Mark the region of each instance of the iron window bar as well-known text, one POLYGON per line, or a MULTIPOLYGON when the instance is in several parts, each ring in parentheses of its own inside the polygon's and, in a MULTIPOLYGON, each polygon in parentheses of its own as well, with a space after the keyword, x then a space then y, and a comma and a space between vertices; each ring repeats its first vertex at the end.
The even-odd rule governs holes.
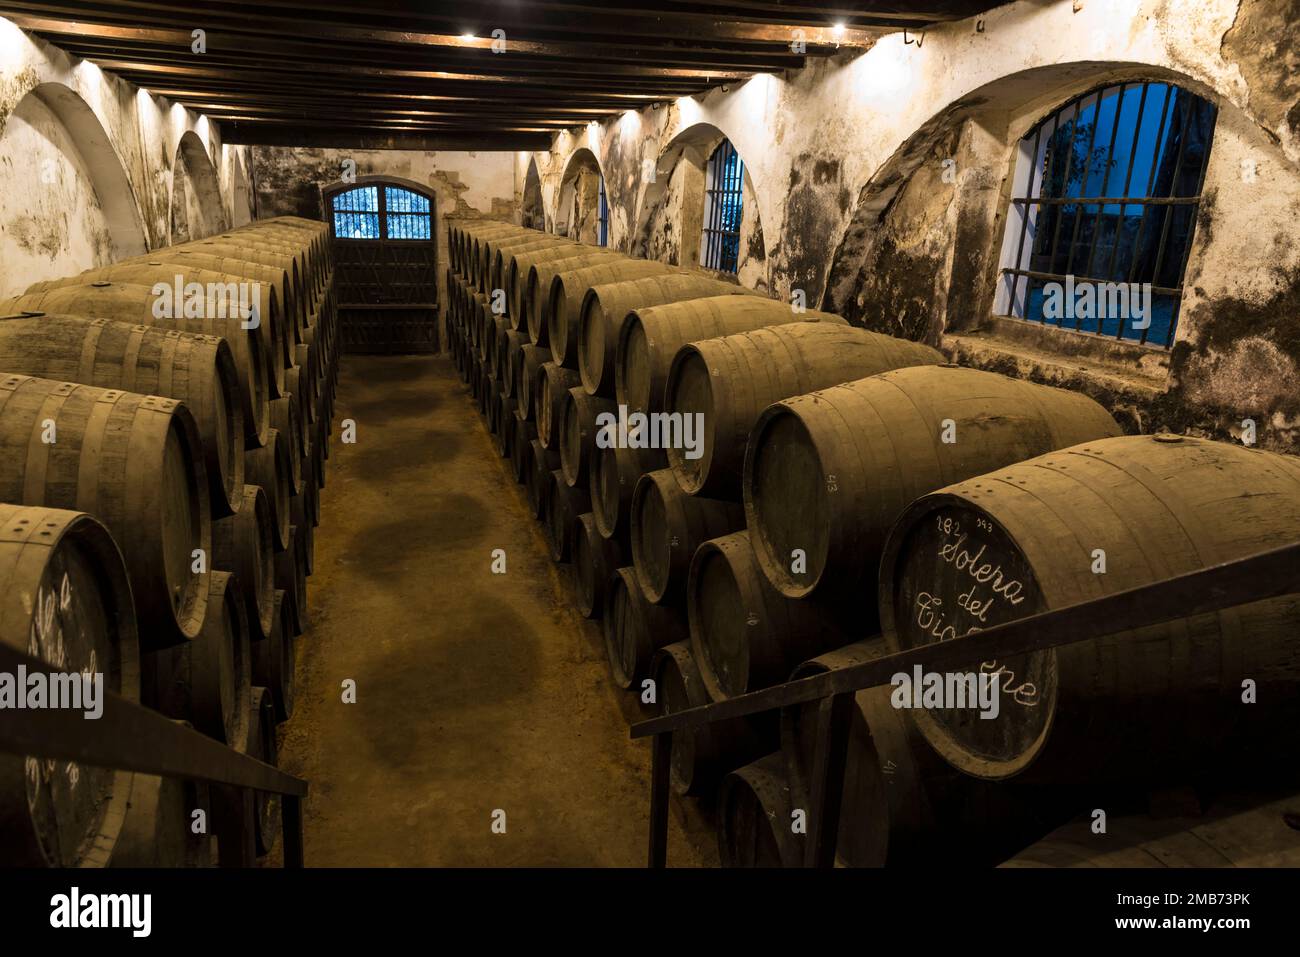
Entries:
MULTIPOLYGON (((104 690, 102 715, 89 722, 79 710, 53 708, 7 710, 0 721, 0 753, 72 761, 105 768, 204 782, 217 786, 275 793, 281 796, 285 867, 303 867, 302 799, 307 795, 308 783, 111 691, 104 690)), ((0 642, 0 672, 15 674, 23 667, 30 673, 56 671, 54 665, 0 642)))
POLYGON ((395 240, 432 241, 432 216, 430 199, 409 189, 391 185, 371 185, 355 187, 335 194, 331 200, 333 237, 340 240, 351 241, 395 240))
POLYGON ((599 178, 598 197, 598 245, 602 247, 608 247, 608 235, 609 213, 605 179, 603 175, 599 178))
POLYGON ((708 186, 706 190, 706 220, 704 228, 704 267, 734 274, 738 269, 740 231, 743 212, 743 164, 731 141, 724 139, 711 156, 708 167, 708 186))
POLYGON ((731 698, 638 722, 631 727, 631 738, 653 737, 649 842, 649 867, 666 867, 670 769, 673 732, 811 702, 820 701, 804 864, 813 867, 831 867, 834 863, 853 697, 858 691, 890 684, 894 673, 910 673, 917 665, 927 672, 966 667, 973 661, 1000 659, 1058 647, 1286 595, 1300 594, 1300 546, 1299 542, 990 627, 958 638, 932 643, 731 698))
POLYGON ((1167 329, 1157 330, 1151 320, 1158 303, 1148 302, 1148 322, 1139 328, 1126 317, 1095 316, 1096 329, 1084 329, 1082 312, 1074 315, 1074 331, 1107 336, 1106 323, 1115 319, 1114 338, 1148 346, 1153 330, 1164 332, 1162 347, 1172 346, 1181 307, 1182 283, 1192 243, 1217 112, 1213 104, 1178 86, 1158 81, 1099 86, 1076 97, 1035 125, 1032 153, 1020 157, 1029 164, 1023 194, 1009 200, 1021 217, 1013 264, 1006 259, 1000 273, 1006 289, 1008 313, 1025 321, 1064 327, 1064 316, 1052 323, 1035 301, 1036 282, 1065 282, 1073 273, 1076 255, 1082 255, 1080 236, 1085 220, 1091 219, 1083 272, 1102 272, 1107 278, 1074 280, 1089 283, 1126 281, 1130 286, 1150 283, 1152 296, 1160 296, 1168 311, 1167 329), (1115 174, 1117 143, 1126 157, 1122 194, 1089 196, 1090 183, 1099 178, 1098 193, 1108 193, 1115 174), (1180 196, 1192 140, 1199 136, 1195 188, 1180 196), (1113 222, 1109 260, 1103 270, 1095 269, 1108 215, 1113 222), (1161 97, 1160 114, 1153 141, 1143 123, 1151 97, 1161 97), (1149 164, 1144 195, 1131 195, 1134 175, 1144 161, 1149 164), (1063 270, 1059 264, 1062 224, 1072 214, 1063 270), (1157 240, 1147 238, 1148 214, 1154 209, 1161 218, 1157 240), (1097 170, 1099 134, 1108 121, 1104 164, 1097 170), (1175 284, 1161 283, 1167 262, 1178 262, 1175 284), (1025 258, 1045 258, 1049 269, 1025 268, 1025 258), (1136 97, 1136 119, 1130 124, 1124 119, 1136 97), (1141 208, 1134 234, 1130 210, 1141 208), (1199 118, 1203 128, 1193 137, 1193 123, 1199 118), (1120 131, 1132 139, 1125 151, 1120 131), (1105 106, 1113 107, 1113 117, 1105 118, 1105 106), (1122 246, 1129 262, 1119 262, 1122 246), (1076 151, 1087 142, 1081 159, 1076 151), (1175 218, 1186 217, 1176 230, 1175 218), (1044 226, 1051 229, 1049 244, 1044 226), (1081 128, 1080 119, 1092 119, 1081 128))

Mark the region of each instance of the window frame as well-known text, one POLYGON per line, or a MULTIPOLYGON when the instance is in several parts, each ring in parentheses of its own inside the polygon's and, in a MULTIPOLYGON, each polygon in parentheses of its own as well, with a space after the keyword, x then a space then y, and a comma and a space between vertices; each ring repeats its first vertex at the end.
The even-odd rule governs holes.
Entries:
MULTIPOLYGON (((1014 142, 1009 195, 1003 200, 1005 217, 1001 246, 996 263, 994 315, 1059 332, 1072 332, 1095 339, 1168 352, 1176 340, 1188 266, 1217 127, 1218 104, 1185 86, 1166 79, 1136 77, 1099 83, 1053 107, 1014 142), (1076 283, 1143 285, 1136 273, 1151 209, 1168 210, 1152 228, 1160 230, 1151 280, 1152 311, 1157 295, 1173 302, 1164 341, 1150 340, 1151 325, 1136 338, 1127 318, 1118 319, 1114 333, 1102 329, 1106 318, 1094 318, 1095 329, 1082 328, 1082 317, 1054 322, 1029 306, 1035 283, 1064 282, 1072 275, 1076 283), (1096 149, 1107 152, 1097 195, 1089 195, 1088 184, 1094 175, 1085 167, 1079 196, 1070 196, 1070 169, 1065 169, 1061 195, 1044 194, 1044 186, 1054 186, 1057 157, 1049 153, 1059 130, 1070 129, 1069 154, 1073 158, 1076 126, 1085 107, 1092 112, 1092 128, 1083 162, 1091 165, 1096 149), (1064 273, 1033 270, 1038 230, 1045 209, 1075 207, 1073 228, 1067 226, 1068 257, 1064 273), (1208 107, 1208 122, 1200 168, 1191 194, 1177 195, 1194 116, 1208 107), (1112 275, 1123 243, 1119 231, 1133 206, 1142 208, 1125 279, 1117 279, 1112 275), (1148 149, 1139 150, 1144 136, 1143 120, 1153 86, 1165 88, 1155 140, 1148 149), (1118 206, 1109 264, 1102 270, 1094 269, 1105 210, 1118 206), (1178 136, 1168 195, 1153 196, 1173 138, 1183 96, 1188 99, 1178 136), (1125 97, 1140 90, 1131 143, 1116 153, 1121 118, 1127 111, 1125 97), (1082 276, 1073 272, 1081 222, 1093 219, 1082 276), (1157 286, 1169 251, 1181 256, 1174 286, 1157 286), (1180 208, 1188 210, 1184 247, 1180 251, 1169 230, 1180 208), (1108 124, 1099 122, 1104 101, 1116 97, 1115 116, 1108 124), (1123 188, 1112 196, 1109 189, 1116 164, 1123 173, 1123 188), (1133 177, 1147 167, 1145 190, 1133 177), (1101 125, 1110 125, 1110 134, 1098 135, 1101 125)), ((1066 217, 1062 212, 1043 223, 1054 231, 1048 266, 1055 266, 1066 217)))
POLYGON ((603 173, 599 176, 598 197, 598 245, 602 247, 608 247, 609 206, 607 197, 605 177, 603 173))
POLYGON ((378 241, 399 243, 436 242, 435 201, 431 195, 399 181, 379 177, 369 181, 352 183, 330 192, 327 197, 331 238, 339 241, 356 242, 373 242, 378 241), (378 235, 358 237, 338 234, 338 214, 376 216, 378 235), (337 209, 338 201, 349 194, 369 189, 376 190, 376 209, 337 209), (422 200, 428 207, 427 212, 396 210, 389 209, 390 193, 393 189, 422 200), (428 227, 426 236, 396 236, 391 234, 391 223, 416 220, 426 219, 428 227))
POLYGON ((744 214, 744 188, 745 166, 730 138, 723 138, 710 155, 706 168, 706 183, 700 261, 704 268, 732 274, 738 273, 740 261, 740 237, 744 214), (728 200, 734 201, 735 219, 733 225, 727 218, 728 200))

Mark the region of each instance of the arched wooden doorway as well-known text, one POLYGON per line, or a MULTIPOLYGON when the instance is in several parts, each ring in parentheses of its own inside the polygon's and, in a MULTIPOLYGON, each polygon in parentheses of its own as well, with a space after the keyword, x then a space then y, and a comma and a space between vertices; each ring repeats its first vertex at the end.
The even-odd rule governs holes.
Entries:
POLYGON ((331 224, 338 300, 344 350, 351 353, 388 354, 436 353, 438 349, 436 202, 432 194, 416 183, 392 177, 361 176, 353 182, 336 184, 324 192, 326 219, 331 224))

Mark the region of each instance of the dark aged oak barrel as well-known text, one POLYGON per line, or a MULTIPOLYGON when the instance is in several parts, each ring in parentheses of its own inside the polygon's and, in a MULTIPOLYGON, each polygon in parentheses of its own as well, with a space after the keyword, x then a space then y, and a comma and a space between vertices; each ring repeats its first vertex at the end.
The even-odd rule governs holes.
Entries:
MULTIPOLYGON (((1004 621, 1114 593, 1294 542, 1300 523, 1300 463, 1292 457, 1194 438, 1160 435, 1099 439, 990 472, 921 498, 901 515, 885 546, 879 578, 883 628, 902 649, 957 637, 1004 621)), ((1016 774, 1049 781, 1108 780, 1120 775, 1132 787, 1182 779, 1195 769, 1237 761, 1259 772, 1294 752, 1300 697, 1296 636, 1300 596, 1290 595, 998 661, 971 662, 971 668, 1000 675, 1002 708, 997 720, 972 720, 970 710, 921 709, 915 718, 927 741, 955 767, 977 777, 1000 779, 1016 774), (1258 703, 1243 708, 1243 681, 1252 680, 1258 703)))
POLYGON ((747 522, 759 561, 770 582, 784 595, 798 598, 814 593, 861 597, 875 589, 880 552, 887 532, 904 508, 916 498, 949 484, 1057 449, 1123 433, 1106 409, 1082 394, 977 370, 943 365, 901 369, 777 402, 764 411, 753 428, 746 455, 743 484, 747 522), (803 553, 801 563, 795 564, 796 549, 803 553))
POLYGON ((273 428, 268 431, 268 440, 264 447, 248 452, 248 484, 261 486, 266 494, 270 522, 277 552, 287 548, 291 518, 290 499, 292 495, 292 466, 290 460, 291 455, 286 438, 273 428))
POLYGON ((516 418, 513 403, 499 392, 494 398, 494 443, 499 456, 506 459, 510 456, 513 442, 513 434, 516 418))
POLYGON ((261 486, 245 485, 240 513, 213 523, 211 566, 215 569, 230 572, 234 575, 233 586, 243 604, 248 621, 250 640, 254 643, 264 639, 271 629, 273 611, 274 535, 267 498, 261 486))
POLYGON ((512 318, 515 328, 529 336, 531 341, 537 342, 529 325, 527 302, 527 291, 529 275, 533 266, 569 258, 597 247, 570 242, 567 246, 563 245, 511 254, 507 268, 506 285, 508 300, 508 313, 512 318))
POLYGON ((206 566, 195 572, 197 553, 210 554, 212 525, 207 480, 198 432, 189 411, 175 400, 16 375, 0 375, 0 500, 86 511, 105 523, 125 557, 140 624, 141 646, 151 650, 194 638, 203 626, 209 585, 206 566))
POLYGON ((714 700, 729 698, 783 681, 799 662, 849 642, 849 636, 833 609, 813 599, 792 600, 780 595, 767 581, 757 563, 747 532, 739 531, 702 543, 693 557, 688 573, 687 609, 693 655, 705 684, 714 700))
POLYGON ((212 505, 216 516, 230 514, 237 505, 236 493, 244 484, 244 429, 238 377, 230 348, 223 339, 106 320, 60 315, 44 315, 28 318, 0 319, 0 369, 57 380, 172 398, 183 402, 193 417, 202 443, 212 505))
POLYGON ((241 328, 238 319, 208 319, 156 318, 153 313, 154 297, 150 287, 117 283, 98 283, 84 286, 55 288, 46 292, 26 295, 0 303, 0 315, 15 315, 22 312, 69 313, 95 318, 102 318, 160 329, 219 336, 225 338, 232 352, 239 381, 246 447, 258 447, 264 442, 269 419, 270 392, 268 382, 270 360, 262 339, 241 328))
POLYGON ((684 596, 690 563, 697 548, 705 541, 745 528, 745 511, 739 503, 687 495, 681 488, 670 469, 660 469, 642 475, 634 489, 630 509, 631 554, 638 578, 648 600, 654 604, 675 603, 684 596))
POLYGON ((633 411, 651 412, 663 409, 665 384, 675 355, 686 344, 768 327, 803 322, 847 326, 844 320, 834 314, 812 311, 796 312, 789 304, 759 296, 720 294, 635 309, 613 320, 612 333, 616 339, 614 363, 615 395, 619 402, 633 411))
MULTIPOLYGON (((958 773, 923 742, 907 712, 891 704, 892 685, 857 692, 851 719, 836 853, 838 865, 853 867, 918 866, 939 858, 971 866, 991 866, 1050 829, 1059 817, 1043 822, 1042 814, 1056 814, 1057 799, 1009 784, 984 782, 958 773)), ((818 701, 782 709, 780 716, 781 747, 793 802, 811 812, 811 781, 817 743, 818 701)), ((791 681, 869 661, 889 652, 885 642, 878 636, 827 653, 802 663, 788 676, 791 681)))
POLYGON ((677 609, 652 605, 646 601, 633 568, 623 567, 616 569, 608 583, 603 618, 605 644, 612 678, 618 688, 627 689, 648 676, 655 652, 666 645, 684 640, 687 635, 686 623, 677 609))
POLYGON ((589 396, 581 387, 576 386, 569 389, 563 404, 559 434, 559 449, 561 460, 561 467, 566 483, 572 487, 586 488, 589 483, 589 466, 595 447, 597 424, 601 415, 616 416, 616 407, 612 401, 589 396))
POLYGON ((310 456, 310 441, 303 429, 298 407, 293 401, 292 396, 286 396, 271 402, 271 413, 272 427, 279 432, 281 443, 285 445, 288 453, 289 477, 289 489, 291 495, 299 495, 303 486, 303 466, 310 456))
POLYGON ((633 448, 622 444, 615 438, 598 439, 590 467, 593 511, 598 530, 606 539, 628 535, 632 495, 637 484, 643 474, 665 467, 667 461, 663 449, 633 448))
POLYGON ((310 397, 310 384, 303 374, 304 370, 298 365, 286 372, 286 398, 299 408, 300 421, 303 425, 305 433, 310 437, 310 428, 316 424, 319 413, 316 403, 310 397))
POLYGON ((275 587, 285 592, 284 607, 290 635, 296 637, 305 631, 308 613, 306 571, 305 542, 297 526, 291 526, 288 547, 274 555, 274 579, 275 587))
POLYGON ((579 349, 580 313, 586 294, 593 285, 654 276, 664 276, 678 272, 677 268, 655 260, 631 259, 609 261, 578 269, 566 269, 555 274, 551 280, 546 314, 548 325, 547 336, 557 361, 569 368, 579 370, 579 349))
MULTIPOLYGON (((276 735, 277 718, 272 691, 262 686, 254 698, 251 717, 255 725, 251 738, 250 755, 271 766, 279 767, 279 756, 276 735)), ((264 856, 273 849, 282 830, 280 795, 270 792, 255 792, 254 803, 255 847, 258 856, 264 856)))
POLYGON ((752 427, 769 403, 897 368, 942 363, 942 355, 928 346, 847 326, 805 321, 685 344, 674 358, 665 387, 664 408, 668 413, 695 417, 703 432, 694 449, 675 442, 667 448, 668 460, 683 488, 690 493, 741 500, 745 446, 752 427))
POLYGON ((520 280, 524 285, 522 296, 527 318, 527 330, 531 341, 537 345, 544 345, 552 348, 549 337, 550 292, 552 280, 558 273, 614 261, 630 262, 629 257, 616 251, 585 246, 564 255, 552 258, 545 254, 535 257, 525 276, 521 275, 520 280))
POLYGON ((142 698, 148 706, 172 718, 190 722, 195 729, 221 742, 232 745, 241 739, 249 705, 250 677, 250 638, 245 608, 238 589, 232 585, 230 572, 215 571, 211 574, 207 615, 200 636, 183 645, 146 654, 142 661, 142 698))
POLYGON ((307 483, 304 483, 304 492, 291 500, 291 524, 298 529, 296 534, 300 537, 300 556, 303 563, 304 574, 310 577, 314 572, 314 537, 315 531, 310 511, 311 505, 308 496, 317 493, 313 486, 309 493, 307 483))
POLYGON ((532 514, 541 521, 544 515, 545 496, 547 485, 554 471, 559 469, 559 457, 558 452, 544 448, 539 440, 535 439, 530 443, 531 449, 530 459, 531 465, 526 484, 526 491, 532 514))
POLYGON ((653 306, 692 299, 728 295, 760 295, 747 288, 697 275, 678 272, 632 279, 592 284, 583 298, 579 311, 577 346, 578 366, 585 389, 592 395, 615 396, 615 361, 620 329, 629 312, 653 306))
POLYGON ((273 601, 274 614, 272 627, 267 638, 252 645, 252 679, 255 685, 269 689, 276 724, 287 720, 293 715, 295 680, 294 671, 294 638, 289 627, 283 590, 277 589, 273 601))
MULTIPOLYGON (((102 688, 136 702, 139 697, 139 635, 127 574, 121 555, 104 524, 81 512, 0 503, 0 643, 48 662, 59 673, 103 674, 102 688)), ((0 759, 0 864, 7 866, 104 866, 112 852, 122 825, 133 775, 71 762, 3 753, 0 759)))
POLYGON ((470 285, 479 292, 484 291, 485 265, 489 241, 496 238, 510 238, 524 233, 521 228, 506 224, 500 228, 489 228, 476 230, 468 234, 465 246, 465 255, 462 265, 463 274, 470 285))
POLYGON ((519 365, 522 357, 522 350, 528 343, 526 336, 514 330, 506 332, 506 339, 504 349, 504 361, 502 365, 503 385, 503 395, 512 400, 516 400, 517 396, 519 365))
POLYGON ((575 523, 579 515, 590 512, 591 506, 590 497, 585 489, 568 487, 561 472, 558 468, 552 472, 552 481, 544 486, 543 520, 552 560, 558 563, 571 562, 575 523))
POLYGON ((133 776, 126 814, 109 865, 116 868, 150 868, 213 867, 218 864, 215 838, 208 832, 194 833, 195 811, 201 811, 206 819, 210 816, 208 785, 201 783, 138 773, 133 776))
POLYGON ((531 443, 537 439, 536 426, 531 422, 525 421, 517 409, 512 412, 515 418, 515 423, 511 438, 512 448, 511 457, 513 474, 517 483, 526 485, 528 472, 531 466, 531 443))
POLYGON ((1294 793, 1279 797, 1275 795, 1232 794, 1214 802, 1204 815, 1157 818, 1138 814, 1108 816, 1104 833, 1094 833, 1091 814, 1065 825, 1001 864, 1009 868, 1155 868, 1300 867, 1300 831, 1293 826, 1300 798, 1294 793))
POLYGON ((536 422, 535 397, 542 367, 551 361, 549 349, 528 344, 521 347, 519 363, 516 373, 516 392, 517 408, 527 421, 536 422))
POLYGON ((574 370, 566 369, 552 361, 541 365, 536 381, 536 394, 534 399, 539 440, 545 448, 558 450, 561 442, 561 427, 564 411, 564 404, 569 396, 569 390, 579 386, 579 378, 574 370))
MULTIPOLYGON (((696 796, 712 792, 724 774, 771 752, 777 744, 770 714, 740 719, 730 719, 672 733, 671 783, 676 794, 696 796)), ((664 646, 656 654, 651 669, 662 714, 666 715, 712 703, 692 658, 688 640, 664 646)))
POLYGON ((720 862, 723 867, 776 868, 803 867, 806 835, 794 833, 793 805, 780 756, 777 752, 726 775, 719 789, 717 812, 717 834, 720 862))
MULTIPOLYGON (((150 312, 154 313, 170 301, 172 316, 184 315, 199 319, 234 320, 236 326, 261 340, 267 365, 269 398, 277 398, 284 386, 283 372, 289 362, 289 344, 286 338, 286 324, 278 294, 274 288, 233 275, 160 262, 121 264, 95 270, 93 276, 76 276, 39 283, 28 289, 28 294, 46 292, 59 288, 79 289, 98 282, 133 284, 149 288, 151 296, 150 312), (202 289, 202 298, 191 302, 191 287, 202 289), (178 285, 183 293, 179 299, 174 295, 178 285), (192 315, 192 307, 200 314, 192 315)), ((116 318, 97 314, 94 318, 116 318)))
POLYGON ((572 550, 578 609, 585 618, 592 619, 601 617, 604 612, 606 596, 610 580, 616 569, 626 564, 626 556, 621 541, 606 539, 600 535, 591 513, 587 512, 577 517, 573 533, 572 550))

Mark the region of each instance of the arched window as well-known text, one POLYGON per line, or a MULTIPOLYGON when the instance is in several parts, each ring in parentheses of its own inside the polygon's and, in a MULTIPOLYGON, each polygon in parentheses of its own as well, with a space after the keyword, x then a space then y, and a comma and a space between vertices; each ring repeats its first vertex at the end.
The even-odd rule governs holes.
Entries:
POLYGON ((333 236, 340 239, 370 240, 384 238, 392 240, 430 240, 432 236, 431 209, 429 199, 411 190, 396 186, 384 185, 359 186, 336 194, 332 200, 333 220, 333 236))
POLYGON ((708 164, 701 263, 707 268, 734 274, 738 269, 744 166, 730 140, 724 139, 711 156, 708 164))
POLYGON ((609 213, 605 180, 602 174, 599 180, 598 209, 598 244, 602 247, 608 246, 608 225, 609 213))
POLYGON ((1001 258, 1001 275, 995 308, 1000 314, 1084 333, 1167 348, 1173 341, 1187 262, 1217 114, 1216 106, 1182 88, 1162 82, 1133 82, 1107 86, 1075 98, 1039 124, 1020 142, 1001 258))

